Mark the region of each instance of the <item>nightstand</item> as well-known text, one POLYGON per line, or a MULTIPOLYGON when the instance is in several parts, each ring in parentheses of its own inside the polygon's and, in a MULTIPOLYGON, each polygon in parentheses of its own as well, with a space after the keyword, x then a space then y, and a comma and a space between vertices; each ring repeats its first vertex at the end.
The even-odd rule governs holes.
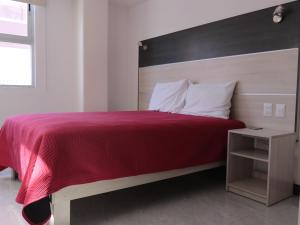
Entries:
POLYGON ((244 129, 230 130, 228 134, 228 144, 227 173, 226 190, 252 199, 265 204, 268 206, 287 198, 293 195, 293 173, 294 149, 296 140, 296 136, 294 132, 279 131, 266 129, 256 130, 246 128, 244 129))

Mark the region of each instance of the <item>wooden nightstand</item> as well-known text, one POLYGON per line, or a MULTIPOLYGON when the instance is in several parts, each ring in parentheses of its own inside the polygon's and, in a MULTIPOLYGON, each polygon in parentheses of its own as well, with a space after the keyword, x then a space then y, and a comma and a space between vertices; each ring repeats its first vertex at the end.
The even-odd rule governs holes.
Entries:
POLYGON ((226 190, 255 200, 265 204, 268 206, 293 195, 293 172, 294 149, 296 140, 295 137, 295 133, 283 131, 278 131, 266 129, 258 130, 245 129, 230 130, 228 136, 227 180, 226 185, 226 190))

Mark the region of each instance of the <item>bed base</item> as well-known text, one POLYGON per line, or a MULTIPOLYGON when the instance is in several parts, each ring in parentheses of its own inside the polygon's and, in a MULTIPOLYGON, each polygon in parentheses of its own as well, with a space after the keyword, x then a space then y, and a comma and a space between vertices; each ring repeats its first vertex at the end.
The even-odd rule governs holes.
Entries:
POLYGON ((50 225, 70 225, 71 200, 73 200, 100 194, 136 186, 167 179, 185 175, 201 171, 219 167, 226 164, 223 162, 217 162, 215 163, 207 164, 199 166, 187 168, 155 173, 129 177, 121 178, 110 180, 100 181, 87 184, 77 185, 71 186, 63 189, 57 192, 52 195, 52 217, 50 221, 50 225))

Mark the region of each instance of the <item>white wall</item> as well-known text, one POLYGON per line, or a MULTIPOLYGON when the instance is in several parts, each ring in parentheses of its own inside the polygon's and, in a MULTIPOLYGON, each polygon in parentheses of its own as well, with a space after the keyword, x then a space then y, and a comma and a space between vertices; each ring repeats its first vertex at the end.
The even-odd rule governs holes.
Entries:
MULTIPOLYGON (((137 108, 138 84, 138 41, 159 36, 208 23, 239 15, 292 1, 288 0, 255 0, 249 1, 243 0, 229 0, 225 1, 211 0, 146 0, 136 5, 123 10, 129 10, 128 15, 128 22, 115 20, 119 25, 122 24, 122 31, 127 22, 128 35, 127 54, 123 53, 125 44, 108 49, 111 55, 115 55, 122 51, 122 56, 110 58, 110 67, 114 73, 108 74, 114 78, 109 79, 109 87, 112 88, 108 91, 115 96, 109 99, 109 106, 114 109, 121 110, 133 110, 137 108), (128 66, 123 65, 127 58, 128 66), (121 65, 118 69, 112 67, 121 65), (118 88, 117 92, 114 87, 118 88)), ((297 149, 296 166, 295 171, 300 171, 300 149, 297 149)), ((300 173, 295 174, 296 183, 300 184, 300 173)), ((118 33, 118 31, 113 30, 111 36, 118 33)), ((117 11, 114 7, 110 11, 117 11)), ((114 24, 115 27, 119 26, 114 24)))
POLYGON ((125 5, 119 4, 109 3, 109 21, 108 44, 109 49, 108 56, 108 93, 109 111, 112 111, 125 108, 127 107, 127 103, 131 101, 125 87, 129 87, 130 85, 128 77, 128 57, 127 59, 128 51, 128 37, 129 33, 128 28, 129 10, 125 5), (122 98, 119 97, 122 96, 122 98))
POLYGON ((108 0, 77 0, 77 18, 78 52, 78 68, 80 84, 79 89, 80 96, 79 103, 81 111, 107 111, 107 85, 108 61, 107 57, 108 53, 108 0))
MULTIPOLYGON (((46 13, 46 72, 46 86, 44 92, 43 92, 45 96, 36 94, 35 97, 39 96, 39 99, 35 103, 35 107, 32 108, 32 112, 36 112, 39 105, 45 105, 44 111, 48 112, 51 111, 57 112, 66 111, 78 111, 78 89, 72 87, 77 87, 79 81, 76 66, 76 52, 77 46, 75 33, 76 25, 74 18, 75 18, 75 5, 73 0, 52 0, 47 2, 47 5, 45 9, 46 13)), ((37 73, 37 79, 40 79, 41 74, 37 73)))

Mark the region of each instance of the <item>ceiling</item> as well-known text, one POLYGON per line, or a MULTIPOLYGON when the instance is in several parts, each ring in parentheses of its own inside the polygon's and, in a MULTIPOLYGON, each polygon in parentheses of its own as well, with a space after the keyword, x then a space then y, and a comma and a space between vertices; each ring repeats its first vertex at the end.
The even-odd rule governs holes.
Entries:
POLYGON ((122 5, 127 6, 131 6, 139 3, 143 1, 146 1, 144 0, 108 0, 113 3, 122 5))

